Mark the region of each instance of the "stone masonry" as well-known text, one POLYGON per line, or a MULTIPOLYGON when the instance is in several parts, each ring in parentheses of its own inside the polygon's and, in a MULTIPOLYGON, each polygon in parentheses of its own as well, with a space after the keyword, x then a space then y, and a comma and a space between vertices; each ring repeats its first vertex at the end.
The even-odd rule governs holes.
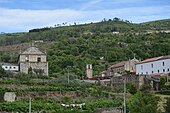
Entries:
POLYGON ((27 73, 28 73, 28 69, 31 67, 33 70, 36 69, 41 69, 44 73, 42 74, 47 75, 48 75, 48 69, 47 54, 44 52, 43 52, 38 48, 34 46, 31 46, 21 53, 20 52, 19 59, 19 64, 20 72, 27 73))

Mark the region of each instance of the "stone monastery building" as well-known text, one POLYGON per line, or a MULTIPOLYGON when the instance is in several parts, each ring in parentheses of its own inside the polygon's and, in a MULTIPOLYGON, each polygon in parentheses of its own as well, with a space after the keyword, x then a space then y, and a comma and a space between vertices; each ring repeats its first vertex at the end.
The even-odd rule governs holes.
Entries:
POLYGON ((20 53, 19 58, 19 68, 20 72, 27 73, 28 73, 29 68, 32 68, 32 70, 41 70, 43 73, 43 75, 48 75, 48 67, 47 56, 46 52, 41 51, 41 50, 33 45, 32 46, 28 48, 24 51, 20 53))

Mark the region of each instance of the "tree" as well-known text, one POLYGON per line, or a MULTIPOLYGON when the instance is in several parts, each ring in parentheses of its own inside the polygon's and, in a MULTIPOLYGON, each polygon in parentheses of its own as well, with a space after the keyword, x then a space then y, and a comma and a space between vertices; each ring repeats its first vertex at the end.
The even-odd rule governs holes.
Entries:
POLYGON ((28 70, 28 74, 32 75, 33 74, 32 67, 29 67, 28 70))
POLYGON ((5 71, 0 64, 0 77, 3 77, 5 73, 5 71))
POLYGON ((160 80, 160 87, 161 91, 165 86, 166 80, 166 78, 161 77, 160 80))
POLYGON ((137 92, 134 96, 130 97, 127 102, 128 110, 130 113, 158 113, 157 108, 158 101, 160 100, 159 97, 153 95, 148 93, 137 92))
POLYGON ((165 113, 170 113, 170 97, 168 98, 167 99, 165 110, 165 113))
POLYGON ((136 87, 131 83, 127 83, 127 88, 128 92, 134 95, 137 91, 136 87))

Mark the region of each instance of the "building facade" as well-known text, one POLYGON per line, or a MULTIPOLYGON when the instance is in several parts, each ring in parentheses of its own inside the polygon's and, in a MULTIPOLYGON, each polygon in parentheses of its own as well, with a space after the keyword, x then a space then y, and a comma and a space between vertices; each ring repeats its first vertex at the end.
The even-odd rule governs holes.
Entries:
POLYGON ((19 59, 19 68, 20 72, 27 73, 28 73, 28 72, 31 67, 31 71, 32 69, 35 73, 36 70, 42 70, 40 71, 44 74, 42 75, 48 75, 48 67, 47 56, 46 52, 43 52, 38 48, 34 46, 31 46, 21 53, 20 52, 19 59))
POLYGON ((170 73, 170 56, 158 56, 160 57, 151 58, 143 61, 137 64, 136 65, 136 74, 139 75, 144 75, 159 74, 166 74, 170 73))
POLYGON ((108 68, 108 72, 107 72, 111 77, 111 75, 114 76, 119 76, 120 74, 120 76, 124 73, 126 72, 124 71, 128 71, 132 73, 136 72, 136 70, 135 66, 138 62, 139 64, 139 60, 138 60, 135 58, 132 59, 127 61, 123 61, 119 63, 115 64, 108 68))

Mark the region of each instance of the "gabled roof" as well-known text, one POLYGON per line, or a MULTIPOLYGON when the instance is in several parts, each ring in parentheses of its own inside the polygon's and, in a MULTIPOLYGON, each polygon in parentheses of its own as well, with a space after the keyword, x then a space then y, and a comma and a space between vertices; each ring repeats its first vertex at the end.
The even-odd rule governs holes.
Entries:
POLYGON ((159 60, 168 59, 170 58, 170 55, 166 56, 161 56, 148 59, 142 61, 137 64, 140 64, 150 62, 159 60))
POLYGON ((123 66, 129 61, 123 61, 121 62, 113 65, 109 68, 114 68, 123 66))
POLYGON ((33 54, 36 55, 34 54, 39 55, 45 55, 46 53, 41 51, 40 49, 34 46, 32 46, 26 49, 26 50, 21 53, 21 55, 24 54, 25 55, 29 55, 33 54))

